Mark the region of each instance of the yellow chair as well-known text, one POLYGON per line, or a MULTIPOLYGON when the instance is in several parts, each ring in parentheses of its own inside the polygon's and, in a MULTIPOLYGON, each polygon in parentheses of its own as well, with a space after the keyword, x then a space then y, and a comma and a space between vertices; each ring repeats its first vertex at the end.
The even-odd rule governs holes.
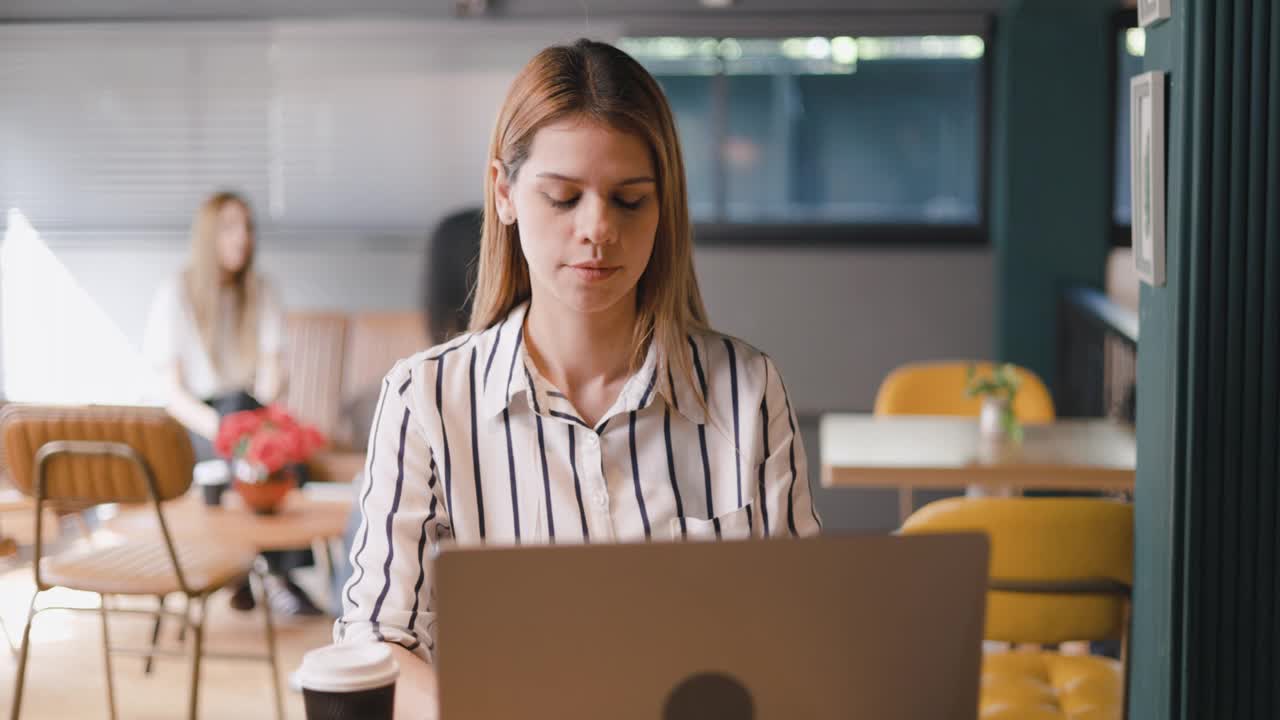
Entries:
MULTIPOLYGON (((204 657, 267 661, 273 682, 276 717, 284 717, 269 603, 263 594, 259 601, 265 624, 266 654, 209 654, 203 648, 205 603, 211 593, 251 573, 261 594, 262 581, 254 567, 257 550, 228 538, 184 538, 177 543, 167 527, 160 503, 183 495, 191 485, 194 457, 187 432, 162 409, 99 406, 75 408, 9 404, 0 413, 0 440, 12 479, 19 490, 34 497, 35 524, 33 569, 35 584, 20 645, 10 718, 16 720, 20 717, 32 622, 47 610, 91 611, 101 617, 109 715, 116 718, 111 665, 112 654, 151 655, 182 654, 155 649, 114 648, 109 641, 107 595, 139 595, 161 597, 180 592, 187 600, 187 613, 171 613, 183 621, 184 633, 191 638, 191 679, 187 716, 194 719, 197 714, 201 662, 204 657), (46 557, 42 528, 45 508, 84 509, 106 503, 147 503, 155 509, 160 538, 132 537, 81 543, 46 557), (99 608, 36 607, 41 593, 57 586, 99 594, 99 608)), ((155 617, 155 612, 114 608, 110 613, 135 613, 155 617)))
MULTIPOLYGON (((982 361, 937 361, 908 364, 896 368, 882 381, 876 396, 873 413, 877 416, 920 415, 978 417, 981 411, 982 399, 965 397, 969 367, 973 365, 980 374, 989 374, 996 367, 993 363, 982 361)), ((1015 375, 1021 383, 1013 405, 1014 415, 1024 424, 1042 424, 1054 422, 1056 414, 1051 394, 1042 380, 1033 371, 1015 365, 1015 375)), ((913 489, 903 485, 899 490, 900 521, 905 520, 914 508, 913 489)))
POLYGON ((1074 641, 1121 640, 1121 661, 1095 656, 1020 650, 985 654, 979 716, 984 720, 1119 719, 1125 715, 1129 602, 1133 571, 1133 508, 1125 502, 1088 498, 955 498, 931 503, 912 515, 902 529, 903 534, 979 531, 987 533, 992 547, 985 639, 1014 644, 1053 645, 1074 641))
MULTIPOLYGON (((878 390, 874 408, 875 415, 956 415, 976 418, 981 412, 981 398, 965 398, 969 366, 974 365, 980 374, 990 373, 995 367, 993 363, 970 361, 942 361, 908 364, 895 369, 882 382, 878 390)), ((1032 371, 1015 365, 1015 374, 1021 383, 1012 409, 1021 422, 1030 424, 1054 422, 1056 416, 1053 400, 1043 381, 1032 371)))

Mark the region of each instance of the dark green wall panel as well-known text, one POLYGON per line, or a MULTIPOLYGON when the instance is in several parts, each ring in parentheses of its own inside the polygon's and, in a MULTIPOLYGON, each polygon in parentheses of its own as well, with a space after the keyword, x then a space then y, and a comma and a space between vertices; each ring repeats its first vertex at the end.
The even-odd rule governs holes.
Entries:
POLYGON ((1031 368, 1052 385, 1056 378, 1055 358, 1057 309, 1062 290, 1078 285, 1101 288, 1112 223, 1113 134, 1112 58, 1114 54, 1116 0, 1025 0, 1012 2, 996 23, 992 92, 993 132, 989 220, 997 274, 997 356, 1031 368))
POLYGON ((1277 601, 1280 550, 1277 446, 1280 442, 1280 225, 1278 220, 1280 151, 1280 13, 1271 0, 1175 0, 1173 18, 1148 31, 1147 69, 1169 71, 1168 288, 1142 290, 1142 338, 1139 354, 1139 459, 1132 716, 1144 718, 1280 718, 1280 606, 1277 601))

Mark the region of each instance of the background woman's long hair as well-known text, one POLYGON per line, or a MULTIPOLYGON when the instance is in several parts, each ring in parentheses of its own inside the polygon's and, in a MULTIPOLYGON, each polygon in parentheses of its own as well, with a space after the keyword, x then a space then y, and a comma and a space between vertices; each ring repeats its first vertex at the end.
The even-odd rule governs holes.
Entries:
POLYGON ((220 373, 252 370, 257 366, 259 281, 252 268, 256 247, 256 240, 251 210, 245 199, 235 193, 223 191, 210 196, 197 211, 192 227, 189 259, 183 275, 185 290, 201 341, 213 365, 220 373), (235 300, 230 317, 221 317, 220 301, 222 270, 217 247, 219 213, 228 203, 238 203, 245 212, 251 244, 244 266, 233 277, 231 287, 235 300), (215 346, 224 323, 230 323, 237 339, 236 352, 239 368, 220 368, 222 355, 215 346))
MULTIPOLYGON (((489 151, 489 159, 502 162, 509 180, 514 182, 529 153, 536 131, 564 118, 583 118, 639 137, 648 145, 656 173, 660 214, 653 253, 638 285, 633 370, 641 366, 650 341, 656 343, 661 363, 692 384, 694 376, 687 336, 691 331, 708 329, 707 314, 695 277, 684 165, 671 109, 657 82, 636 60, 611 45, 582 39, 570 46, 548 47, 532 59, 516 77, 498 116, 489 151)), ((472 332, 494 325, 531 294, 529 271, 520 248, 518 225, 501 224, 496 211, 494 182, 486 167, 485 196, 478 278, 470 322, 472 332)))

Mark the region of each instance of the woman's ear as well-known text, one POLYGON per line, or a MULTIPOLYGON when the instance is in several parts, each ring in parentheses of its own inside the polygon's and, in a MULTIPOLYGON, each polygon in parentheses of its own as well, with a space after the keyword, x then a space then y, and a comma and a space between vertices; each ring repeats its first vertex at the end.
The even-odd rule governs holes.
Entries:
POLYGON ((490 172, 495 194, 495 204, 499 219, 504 225, 513 225, 516 221, 515 205, 511 197, 511 185, 504 164, 499 160, 495 159, 491 165, 490 172))

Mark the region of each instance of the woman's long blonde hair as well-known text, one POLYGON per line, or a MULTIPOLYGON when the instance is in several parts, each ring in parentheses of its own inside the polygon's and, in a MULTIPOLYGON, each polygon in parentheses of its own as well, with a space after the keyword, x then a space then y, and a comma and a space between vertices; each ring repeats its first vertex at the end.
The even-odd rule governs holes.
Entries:
POLYGON ((192 226, 190 255, 183 276, 183 284, 201 341, 215 369, 222 373, 233 369, 220 367, 220 354, 215 346, 221 324, 230 322, 235 329, 234 336, 238 339, 236 353, 242 369, 251 369, 257 366, 259 281, 252 268, 256 247, 256 240, 252 213, 246 200, 234 192, 222 191, 207 198, 197 212, 192 226), (238 203, 245 212, 250 239, 250 248, 243 267, 233 275, 231 287, 235 300, 232 318, 220 317, 222 282, 222 268, 218 253, 219 213, 230 203, 238 203))
MULTIPOLYGON (((708 329, 706 310, 695 277, 684 164, 671 110, 657 82, 636 60, 611 45, 582 39, 572 45, 548 47, 533 58, 516 77, 499 114, 490 145, 488 168, 495 159, 503 164, 509 182, 514 182, 540 128, 566 118, 581 118, 637 136, 648 146, 656 173, 660 213, 652 256, 638 283, 633 370, 641 366, 650 341, 657 344, 660 362, 691 384, 694 377, 687 337, 691 331, 708 329)), ((531 295, 529 271, 522 253, 517 225, 503 225, 496 211, 494 178, 486 169, 484 209, 478 276, 469 328, 477 332, 495 324, 531 295)))

